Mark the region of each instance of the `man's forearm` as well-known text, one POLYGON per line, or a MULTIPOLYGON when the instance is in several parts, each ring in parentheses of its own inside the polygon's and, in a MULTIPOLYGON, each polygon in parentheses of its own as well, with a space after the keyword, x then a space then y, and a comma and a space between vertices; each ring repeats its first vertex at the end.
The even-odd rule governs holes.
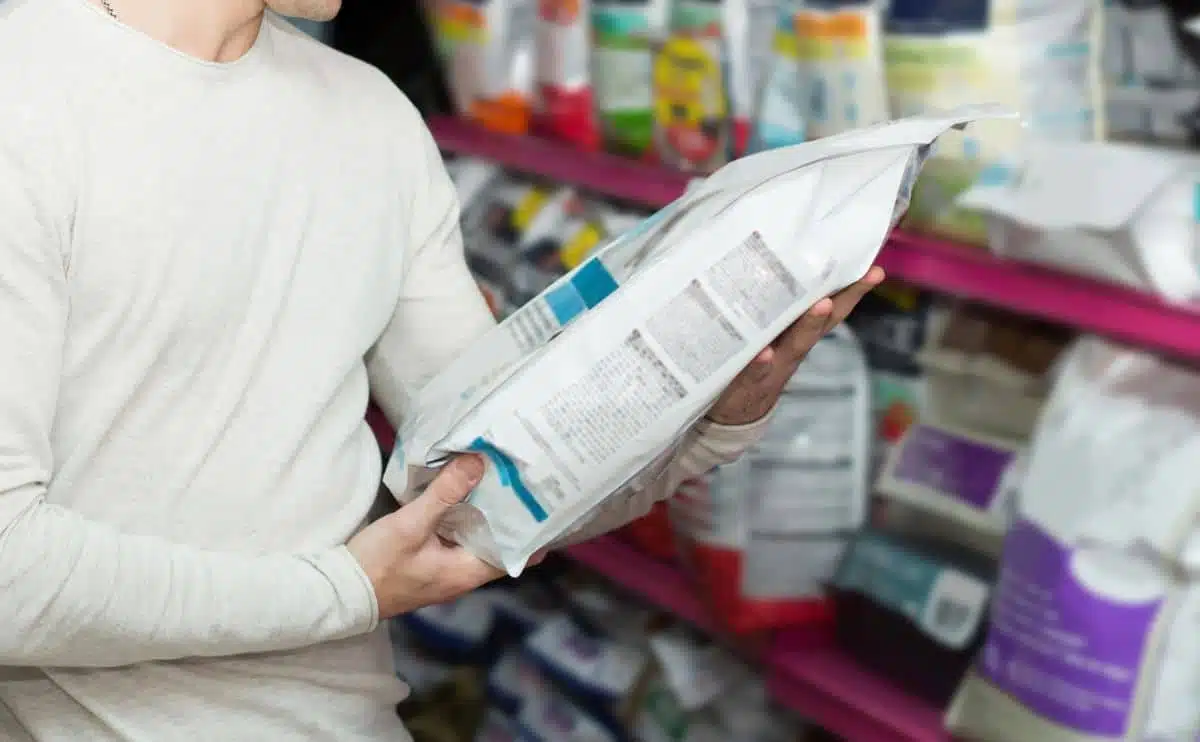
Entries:
POLYGON ((375 599, 369 583, 352 556, 342 547, 309 557, 296 555, 249 555, 209 552, 148 537, 123 534, 62 508, 42 503, 36 492, 15 492, 0 497, 0 666, 113 667, 147 661, 285 650, 364 633, 377 623, 375 599))

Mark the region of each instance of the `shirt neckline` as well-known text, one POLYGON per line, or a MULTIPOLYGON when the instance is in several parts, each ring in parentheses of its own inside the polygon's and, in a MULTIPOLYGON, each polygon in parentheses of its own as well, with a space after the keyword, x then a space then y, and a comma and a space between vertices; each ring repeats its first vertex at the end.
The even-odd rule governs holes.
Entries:
POLYGON ((194 70, 199 73, 220 78, 244 75, 259 65, 263 57, 268 53, 271 42, 270 37, 271 15, 270 10, 265 14, 255 41, 245 53, 235 60, 224 62, 202 59, 183 52, 136 29, 111 16, 102 8, 86 0, 62 0, 66 4, 75 6, 88 21, 103 27, 115 36, 123 36, 131 47, 135 46, 143 53, 154 55, 160 63, 167 63, 194 70))

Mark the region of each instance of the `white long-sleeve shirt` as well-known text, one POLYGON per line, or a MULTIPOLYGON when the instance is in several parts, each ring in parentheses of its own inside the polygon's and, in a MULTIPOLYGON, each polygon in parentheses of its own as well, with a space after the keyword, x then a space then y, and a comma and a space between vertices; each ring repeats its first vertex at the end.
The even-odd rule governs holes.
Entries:
MULTIPOLYGON (((404 398, 493 322, 463 263, 455 195, 429 134, 409 102, 378 72, 301 35, 269 16, 252 50, 233 64, 214 64, 189 58, 111 19, 82 0, 8 0, 0 8, 0 739, 79 742, 268 741, 392 742, 406 738, 392 709, 405 691, 395 676, 370 584, 343 544, 363 523, 381 478, 378 450, 363 418, 370 390, 392 421, 400 420, 404 398)), ((679 481, 738 455, 757 431, 701 424, 663 478, 622 510, 603 513, 592 531, 615 527, 671 492, 679 481)))

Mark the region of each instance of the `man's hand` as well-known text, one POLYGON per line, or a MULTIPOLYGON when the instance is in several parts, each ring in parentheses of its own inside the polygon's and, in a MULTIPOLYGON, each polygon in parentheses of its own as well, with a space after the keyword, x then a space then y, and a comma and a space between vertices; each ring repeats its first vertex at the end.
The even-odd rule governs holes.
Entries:
POLYGON ((460 547, 445 542, 436 533, 439 522, 450 509, 464 500, 484 475, 484 462, 477 455, 462 455, 448 463, 417 499, 371 524, 349 541, 347 548, 361 564, 375 591, 381 621, 429 605, 448 601, 502 576, 503 572, 478 559, 460 547))
POLYGON ((878 267, 872 267, 860 281, 831 297, 822 299, 786 330, 767 348, 762 351, 722 394, 708 414, 708 419, 718 424, 735 426, 752 423, 762 418, 774 407, 784 388, 810 350, 822 337, 845 319, 850 312, 867 293, 884 281, 884 271, 878 267))

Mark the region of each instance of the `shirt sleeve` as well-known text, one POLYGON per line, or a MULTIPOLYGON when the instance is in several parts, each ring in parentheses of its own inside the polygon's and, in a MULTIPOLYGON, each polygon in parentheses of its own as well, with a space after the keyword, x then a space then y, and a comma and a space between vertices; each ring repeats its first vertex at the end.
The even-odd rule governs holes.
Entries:
POLYGON ((63 157, 55 153, 69 138, 42 134, 18 107, 6 119, 0 141, 0 337, 0 511, 0 666, 112 667, 148 661, 292 649, 366 632, 378 622, 372 587, 354 558, 344 547, 310 555, 256 555, 209 552, 153 538, 126 534, 45 500, 55 469, 52 439, 68 313, 68 280, 73 186, 63 157))
MULTIPOLYGON (((373 397, 394 427, 402 421, 408 396, 496 324, 494 318, 467 267, 459 224, 460 210, 456 191, 430 133, 422 126, 424 177, 417 181, 428 186, 413 195, 410 251, 404 286, 393 319, 367 361, 373 397)), ((760 438, 767 419, 745 426, 723 426, 704 419, 689 431, 662 474, 649 485, 626 498, 604 504, 584 527, 568 535, 564 543, 584 540, 615 529, 648 512, 655 502, 671 497, 682 482, 705 473, 716 466, 733 461, 760 438)))

